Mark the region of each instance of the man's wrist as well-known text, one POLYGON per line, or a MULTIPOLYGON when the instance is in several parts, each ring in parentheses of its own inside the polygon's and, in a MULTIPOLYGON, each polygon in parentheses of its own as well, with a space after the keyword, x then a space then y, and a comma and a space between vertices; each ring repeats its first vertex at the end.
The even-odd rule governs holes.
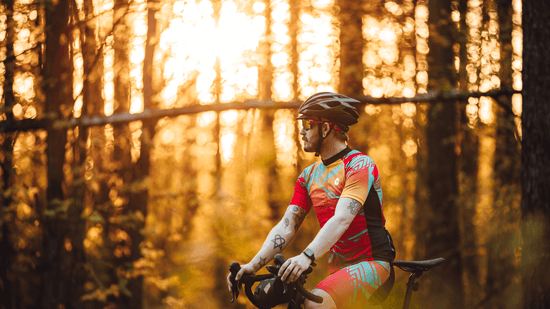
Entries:
POLYGON ((307 248, 302 252, 307 258, 309 258, 311 261, 312 264, 315 260, 315 256, 314 253, 311 249, 307 248))

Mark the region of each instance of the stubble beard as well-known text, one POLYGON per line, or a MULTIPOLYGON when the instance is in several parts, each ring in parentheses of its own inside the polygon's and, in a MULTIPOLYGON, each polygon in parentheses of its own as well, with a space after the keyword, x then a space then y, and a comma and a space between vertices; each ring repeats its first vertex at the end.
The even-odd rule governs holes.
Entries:
POLYGON ((307 152, 316 152, 318 147, 319 139, 318 137, 314 137, 310 139, 307 139, 307 141, 304 141, 304 151, 307 152))

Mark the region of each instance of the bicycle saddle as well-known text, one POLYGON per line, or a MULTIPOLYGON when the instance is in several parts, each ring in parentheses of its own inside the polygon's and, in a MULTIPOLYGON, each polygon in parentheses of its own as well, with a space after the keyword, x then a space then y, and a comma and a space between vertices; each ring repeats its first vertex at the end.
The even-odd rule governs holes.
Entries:
POLYGON ((427 271, 433 267, 438 266, 446 260, 443 258, 437 258, 435 259, 426 260, 418 261, 405 261, 397 260, 392 262, 391 264, 403 270, 409 272, 423 272, 427 271))

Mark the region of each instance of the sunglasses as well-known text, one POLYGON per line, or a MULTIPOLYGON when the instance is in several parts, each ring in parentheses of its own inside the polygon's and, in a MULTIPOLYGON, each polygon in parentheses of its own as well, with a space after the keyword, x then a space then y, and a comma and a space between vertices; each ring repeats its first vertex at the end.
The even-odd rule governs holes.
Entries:
POLYGON ((300 118, 303 129, 307 131, 311 129, 313 124, 325 123, 326 122, 335 130, 341 133, 345 134, 347 131, 345 132, 337 126, 329 122, 321 120, 305 119, 301 119, 300 118))
POLYGON ((309 119, 301 119, 302 126, 306 131, 311 129, 313 124, 323 123, 325 121, 320 121, 309 119))

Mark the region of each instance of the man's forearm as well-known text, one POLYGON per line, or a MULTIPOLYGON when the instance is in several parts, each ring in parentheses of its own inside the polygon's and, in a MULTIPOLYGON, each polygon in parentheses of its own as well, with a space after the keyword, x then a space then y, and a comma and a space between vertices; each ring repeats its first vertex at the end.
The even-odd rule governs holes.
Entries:
POLYGON ((249 262, 254 268, 256 272, 263 267, 273 259, 276 254, 282 252, 286 248, 293 238, 296 232, 288 226, 279 223, 271 230, 266 239, 262 247, 256 256, 249 262))

